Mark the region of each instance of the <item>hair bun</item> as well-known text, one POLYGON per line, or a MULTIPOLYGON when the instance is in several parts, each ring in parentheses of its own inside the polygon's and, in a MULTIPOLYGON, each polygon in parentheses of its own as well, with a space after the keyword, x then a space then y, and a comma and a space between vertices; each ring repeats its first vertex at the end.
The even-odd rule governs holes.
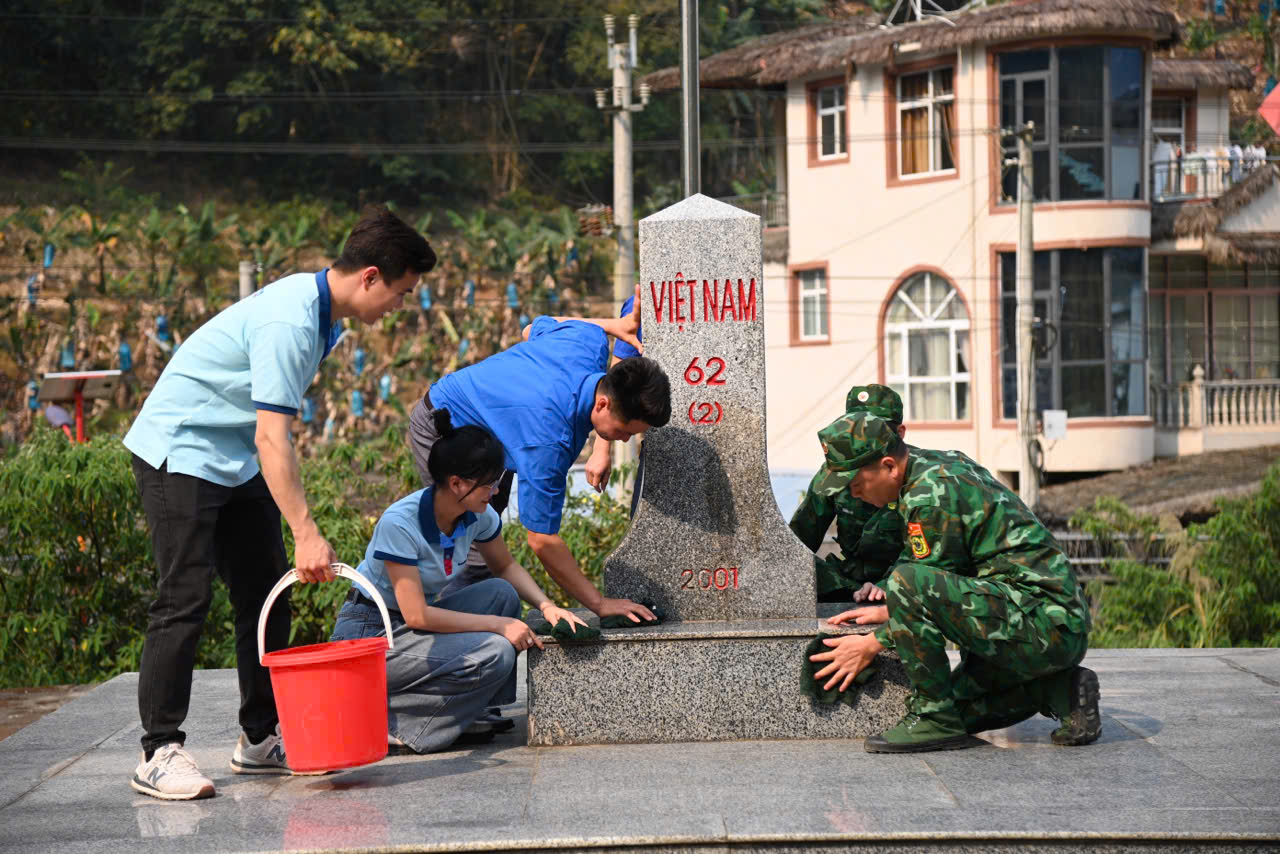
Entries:
POLYGON ((449 438, 457 431, 452 424, 451 416, 448 410, 444 408, 439 408, 432 411, 432 418, 436 431, 441 438, 449 438))

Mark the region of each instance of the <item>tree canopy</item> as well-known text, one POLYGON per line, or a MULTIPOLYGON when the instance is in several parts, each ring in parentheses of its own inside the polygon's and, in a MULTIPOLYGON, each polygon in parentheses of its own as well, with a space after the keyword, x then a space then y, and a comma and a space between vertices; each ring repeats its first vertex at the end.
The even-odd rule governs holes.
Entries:
MULTIPOLYGON (((468 0, 103 0, 12 0, 0 14, 0 48, 6 58, 0 117, 23 147, 5 153, 13 169, 28 161, 47 161, 57 150, 106 151, 123 162, 191 165, 222 183, 251 179, 256 193, 278 197, 299 192, 397 199, 412 204, 465 199, 481 202, 524 190, 574 204, 608 199, 612 183, 609 117, 596 108, 593 89, 611 86, 601 14, 617 14, 620 40, 626 39, 626 15, 639 14, 639 72, 678 63, 679 27, 677 3, 640 0, 626 6, 569 0, 468 0)), ((704 184, 711 193, 763 186, 769 177, 767 113, 756 106, 779 93, 706 91, 703 100, 704 184)), ((824 0, 731 0, 701 5, 701 45, 704 56, 750 38, 819 19, 824 0)), ((675 93, 662 93, 635 120, 637 199, 664 194, 678 178, 679 103, 675 93)))

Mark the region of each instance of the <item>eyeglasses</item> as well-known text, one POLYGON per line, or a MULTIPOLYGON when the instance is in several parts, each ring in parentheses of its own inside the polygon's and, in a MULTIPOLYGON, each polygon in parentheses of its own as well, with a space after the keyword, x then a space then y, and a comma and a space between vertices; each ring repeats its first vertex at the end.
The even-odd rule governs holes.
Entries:
POLYGON ((485 485, 485 488, 491 491, 496 491, 500 488, 501 484, 508 471, 504 469, 503 471, 496 480, 489 484, 485 485))

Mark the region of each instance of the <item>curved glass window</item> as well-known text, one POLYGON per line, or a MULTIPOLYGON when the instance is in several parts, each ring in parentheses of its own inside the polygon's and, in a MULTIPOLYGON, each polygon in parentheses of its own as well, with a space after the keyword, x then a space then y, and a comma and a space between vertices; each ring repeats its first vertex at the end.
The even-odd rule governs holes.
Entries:
MULTIPOLYGON (((1004 127, 1018 127, 1029 121, 1036 123, 1032 147, 1035 191, 1037 200, 1142 200, 1142 118, 1144 111, 1144 53, 1140 48, 1089 45, 1056 47, 1003 54, 999 57, 1001 122, 1004 127)), ((1006 166, 1002 181, 1004 203, 1016 200, 1017 169, 1006 166)), ((1016 141, 1008 138, 1004 143, 1007 157, 1016 159, 1016 141)))

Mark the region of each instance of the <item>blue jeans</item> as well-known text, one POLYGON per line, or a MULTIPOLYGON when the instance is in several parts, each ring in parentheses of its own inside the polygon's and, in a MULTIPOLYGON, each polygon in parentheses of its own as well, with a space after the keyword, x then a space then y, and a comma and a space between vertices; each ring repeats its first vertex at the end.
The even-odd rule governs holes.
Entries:
MULTIPOLYGON (((516 650, 504 636, 490 632, 435 633, 408 628, 397 611, 391 613, 394 647, 387 655, 389 732, 419 754, 446 749, 490 705, 514 702, 516 650)), ((432 602, 433 607, 474 614, 519 617, 521 602, 513 587, 504 579, 490 578, 432 602)), ((385 635, 379 610, 370 603, 344 602, 330 640, 344 640, 385 635)))

